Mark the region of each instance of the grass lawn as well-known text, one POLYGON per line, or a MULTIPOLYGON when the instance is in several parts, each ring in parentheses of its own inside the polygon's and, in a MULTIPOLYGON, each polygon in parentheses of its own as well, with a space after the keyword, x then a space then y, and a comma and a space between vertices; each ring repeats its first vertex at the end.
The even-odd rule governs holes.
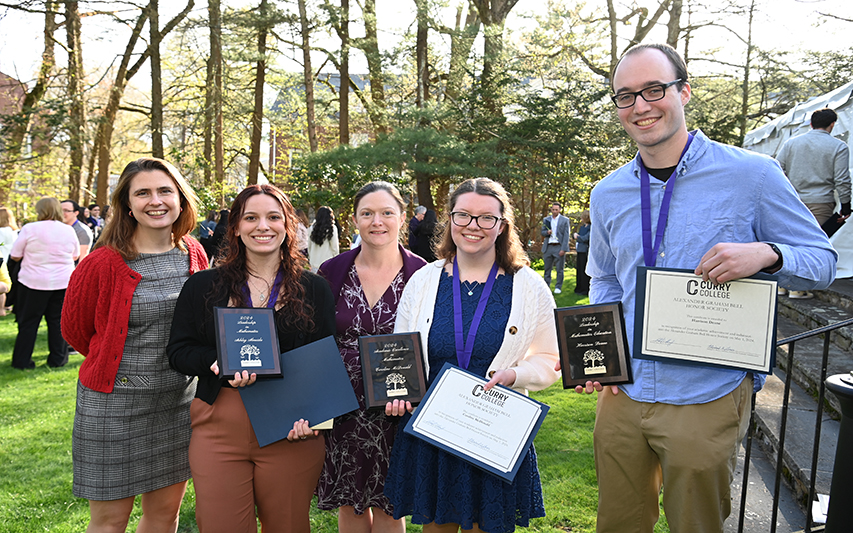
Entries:
MULTIPOLYGON (((0 437, 0 531, 11 533, 27 533, 46 531, 59 533, 84 531, 88 520, 88 502, 72 496, 71 431, 73 423, 76 381, 82 356, 72 354, 69 364, 59 370, 46 367, 47 346, 45 325, 41 329, 33 356, 37 366, 32 372, 11 369, 11 356, 17 329, 12 316, 0 317, 0 437)), ((533 394, 535 398, 549 405, 551 409, 536 439, 547 516, 533 521, 530 528, 518 531, 547 532, 594 532, 597 491, 592 448, 595 396, 583 396, 564 391, 559 381, 549 389, 533 394)), ((191 481, 182 505, 180 532, 197 532, 194 516, 195 496, 191 481)), ((555 298, 559 307, 588 303, 587 297, 579 298, 573 293, 574 269, 566 270, 565 290, 555 298)), ((317 510, 314 506, 311 513, 312 531, 325 532, 337 531, 336 514, 317 510)), ((129 529, 133 531, 141 513, 138 500, 129 529)), ((660 523, 655 531, 665 533, 669 529, 660 523)), ((420 526, 409 526, 408 531, 421 532, 420 526)))

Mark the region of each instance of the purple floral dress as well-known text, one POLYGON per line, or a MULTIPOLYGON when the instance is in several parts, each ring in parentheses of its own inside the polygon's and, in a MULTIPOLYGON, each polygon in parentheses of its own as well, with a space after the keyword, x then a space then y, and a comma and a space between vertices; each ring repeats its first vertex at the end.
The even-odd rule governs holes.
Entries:
POLYGON ((397 423, 380 411, 365 411, 364 390, 358 346, 358 336, 393 333, 397 308, 405 283, 402 268, 380 300, 372 307, 368 305, 354 263, 345 277, 336 306, 337 342, 360 406, 359 410, 335 419, 334 428, 326 433, 326 455, 324 467, 317 487, 318 507, 324 510, 331 510, 344 506, 352 506, 357 514, 362 514, 371 507, 379 508, 391 515, 394 509, 383 492, 397 423))

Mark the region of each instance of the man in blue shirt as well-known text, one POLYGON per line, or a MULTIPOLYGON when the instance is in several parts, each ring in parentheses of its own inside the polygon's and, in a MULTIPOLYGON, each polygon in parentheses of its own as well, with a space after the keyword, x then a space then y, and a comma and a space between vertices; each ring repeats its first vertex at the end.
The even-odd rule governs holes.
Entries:
MULTIPOLYGON (((627 51, 611 77, 621 125, 638 146, 639 156, 601 181, 591 193, 592 225, 588 267, 592 303, 622 301, 628 338, 633 339, 637 266, 651 266, 688 269, 717 284, 765 272, 777 274, 781 284, 803 290, 826 288, 834 279, 837 255, 774 159, 710 141, 701 131, 688 132, 683 111, 691 96, 686 67, 678 52, 666 45, 639 45, 627 51), (644 243, 641 209, 641 165, 648 171, 652 237, 656 231, 667 187, 673 190, 658 249, 644 243)), ((616 388, 589 382, 577 392, 598 390, 594 449, 599 487, 598 532, 652 532, 658 517, 658 495, 664 485, 663 505, 673 533, 721 532, 730 510, 730 488, 739 444, 747 430, 751 392, 763 386, 763 376, 735 370, 631 359, 634 383, 616 388)))

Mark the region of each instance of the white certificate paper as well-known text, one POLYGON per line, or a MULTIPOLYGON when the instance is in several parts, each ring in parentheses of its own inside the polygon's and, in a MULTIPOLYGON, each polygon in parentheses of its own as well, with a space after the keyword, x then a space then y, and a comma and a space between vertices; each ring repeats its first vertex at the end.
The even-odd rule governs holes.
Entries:
POLYGON ((488 380, 446 363, 442 370, 406 427, 404 431, 433 444, 509 482, 513 480, 523 458, 549 408, 545 405, 506 387, 498 386, 488 391, 482 390, 488 380))
POLYGON ((767 373, 772 369, 775 350, 776 305, 777 283, 771 276, 762 275, 719 284, 703 280, 691 271, 640 267, 638 271, 637 302, 635 312, 634 357, 642 359, 665 360, 714 365, 743 370, 767 373))

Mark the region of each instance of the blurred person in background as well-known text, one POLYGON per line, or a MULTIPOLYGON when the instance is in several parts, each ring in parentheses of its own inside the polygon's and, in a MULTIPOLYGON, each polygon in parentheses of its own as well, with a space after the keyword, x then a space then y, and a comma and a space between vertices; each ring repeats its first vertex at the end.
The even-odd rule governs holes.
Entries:
POLYGON ((37 221, 25 225, 21 230, 10 252, 10 259, 20 262, 15 310, 17 316, 18 328, 12 359, 12 367, 25 370, 35 368, 32 356, 40 322, 45 317, 48 330, 48 349, 47 365, 51 367, 62 367, 68 362, 68 346, 63 338, 60 322, 66 291, 76 260, 80 254, 80 245, 77 235, 71 227, 63 222, 63 210, 56 198, 43 198, 36 203, 37 221))
POLYGON ((315 219, 309 230, 308 256, 312 271, 316 272, 322 263, 329 259, 336 256, 339 252, 338 231, 334 213, 330 207, 322 206, 317 211, 315 219))
POLYGON ((75 265, 79 263, 88 254, 93 243, 93 234, 86 224, 85 218, 83 218, 83 210, 76 201, 68 199, 61 202, 63 217, 64 222, 73 228, 77 236, 80 247, 80 257, 75 261, 75 265))

